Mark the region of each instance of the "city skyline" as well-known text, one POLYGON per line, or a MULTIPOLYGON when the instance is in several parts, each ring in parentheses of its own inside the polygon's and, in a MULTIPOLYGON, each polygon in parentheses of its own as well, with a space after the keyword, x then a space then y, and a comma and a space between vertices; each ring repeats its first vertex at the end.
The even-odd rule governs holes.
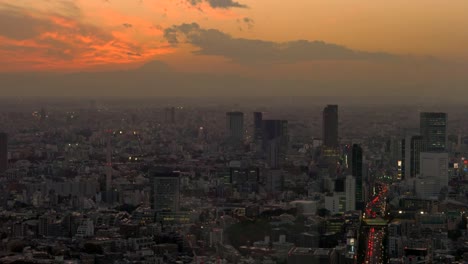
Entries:
POLYGON ((422 112, 416 107, 345 105, 268 105, 263 107, 232 105, 220 102, 214 105, 181 100, 176 104, 126 100, 127 101, 61 99, 54 99, 45 107, 38 101, 13 101, 14 107, 3 106, 0 112, 4 133, 0 133, 0 236, 0 263, 36 263, 38 259, 52 263, 60 259, 69 262, 100 263, 195 263, 202 258, 205 263, 286 263, 290 264, 323 263, 411 263, 416 256, 421 263, 460 263, 468 259, 464 242, 468 237, 467 226, 468 132, 465 106, 451 105, 446 112, 422 112))
POLYGON ((403 0, 385 1, 299 0, 0 0, 0 213, 0 264, 68 263, 99 264, 255 264, 364 264, 468 264, 468 119, 465 95, 468 84, 468 0, 403 0))

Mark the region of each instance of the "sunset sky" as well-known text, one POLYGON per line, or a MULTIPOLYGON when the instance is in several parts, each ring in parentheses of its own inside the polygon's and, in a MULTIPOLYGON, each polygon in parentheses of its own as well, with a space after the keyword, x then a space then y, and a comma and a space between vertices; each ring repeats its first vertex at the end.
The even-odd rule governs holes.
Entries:
MULTIPOLYGON (((338 85, 351 81, 357 88, 361 84, 371 86, 379 82, 395 81, 395 85, 429 85, 434 92, 441 83, 453 86, 453 92, 467 87, 468 61, 468 0, 437 1, 433 0, 400 0, 386 1, 364 0, 353 1, 333 0, 108 0, 0 0, 0 71, 5 78, 23 72, 57 73, 119 71, 132 71, 151 67, 158 64, 172 73, 191 74, 233 75, 260 81, 279 79, 283 81, 313 80, 322 83, 332 80, 338 85)), ((365 95, 369 88, 362 90, 365 95)))

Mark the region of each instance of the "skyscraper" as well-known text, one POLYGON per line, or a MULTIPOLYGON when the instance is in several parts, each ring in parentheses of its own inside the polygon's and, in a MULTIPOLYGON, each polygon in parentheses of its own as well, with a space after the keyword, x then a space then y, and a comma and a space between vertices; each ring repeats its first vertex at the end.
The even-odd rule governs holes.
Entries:
POLYGON ((151 191, 151 208, 158 212, 166 211, 175 212, 179 212, 180 196, 180 180, 179 173, 165 168, 158 168, 150 171, 151 191))
POLYGON ((359 209, 357 210, 363 209, 364 205, 363 192, 363 152, 361 146, 357 144, 353 144, 352 151, 352 174, 355 178, 355 184, 356 188, 355 195, 356 209, 359 209))
POLYGON ((420 115, 420 132, 424 139, 427 151, 432 152, 445 152, 447 145, 447 113, 426 112, 422 112, 420 115))
POLYGON ((346 211, 351 211, 356 209, 356 180, 352 175, 348 175, 346 178, 345 183, 346 203, 346 211))
POLYGON ((226 114, 227 118, 227 127, 228 137, 230 141, 235 142, 237 143, 242 141, 244 136, 244 114, 241 112, 229 112, 226 114))
POLYGON ((288 145, 288 122, 285 120, 263 120, 263 130, 262 134, 263 142, 263 148, 266 153, 268 163, 271 168, 277 168, 280 166, 280 162, 286 157, 288 145))
POLYGON ((411 136, 410 155, 410 176, 413 178, 420 173, 420 156, 421 152, 425 151, 425 144, 424 140, 422 136, 413 136, 412 138, 411 136))
POLYGON ((254 140, 259 141, 263 140, 262 139, 263 127, 263 116, 262 112, 255 112, 253 113, 254 119, 254 140))
POLYGON ((8 137, 6 133, 4 133, 0 132, 0 172, 4 172, 8 167, 8 137))
POLYGON ((284 145, 283 146, 287 145, 288 137, 288 121, 286 120, 263 120, 263 128, 262 137, 264 143, 266 147, 272 139, 273 140, 277 139, 280 141, 280 145, 284 145))
POLYGON ((415 190, 418 197, 425 199, 433 197, 437 197, 443 189, 447 190, 448 186, 448 164, 449 160, 448 153, 432 152, 422 152, 420 155, 420 176, 416 179, 415 184, 415 190))
POLYGON ((278 169, 280 166, 280 159, 282 155, 280 148, 280 143, 279 139, 274 139, 269 141, 268 141, 266 149, 266 158, 269 168, 274 169, 278 169))
POLYGON ((323 113, 323 145, 327 147, 331 147, 333 148, 338 147, 338 105, 329 105, 324 108, 323 113))
POLYGON ((422 137, 417 130, 409 129, 404 130, 404 137, 401 142, 401 179, 407 179, 412 178, 419 170, 419 168, 414 168, 415 165, 419 164, 419 153, 423 150, 425 150, 424 145, 425 143, 422 137))

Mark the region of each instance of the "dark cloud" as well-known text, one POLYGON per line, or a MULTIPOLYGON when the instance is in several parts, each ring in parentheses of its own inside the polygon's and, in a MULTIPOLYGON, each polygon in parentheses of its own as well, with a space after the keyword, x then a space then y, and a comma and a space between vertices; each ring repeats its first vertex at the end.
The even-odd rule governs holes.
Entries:
POLYGON ((250 17, 246 17, 242 20, 246 23, 253 23, 253 19, 249 18, 250 17))
POLYGON ((238 22, 246 25, 248 29, 252 29, 254 26, 254 22, 255 24, 254 20, 248 17, 244 17, 243 19, 238 19, 238 22))
POLYGON ((134 26, 132 24, 128 23, 123 23, 125 24, 121 24, 126 28, 131 28, 134 26))
POLYGON ((236 19, 237 24, 238 22, 238 27, 239 31, 244 31, 244 29, 248 29, 249 30, 253 29, 254 25, 254 20, 248 17, 243 17, 245 18, 240 18, 236 19))
POLYGON ((187 0, 190 4, 194 6, 204 2, 208 3, 211 7, 216 8, 224 9, 235 8, 247 8, 247 6, 238 2, 231 0, 187 0))
POLYGON ((4 36, 11 39, 19 40, 23 40, 32 38, 36 37, 41 34, 43 28, 49 28, 53 27, 53 23, 46 19, 38 18, 34 18, 23 13, 20 9, 11 7, 7 8, 0 8, 0 35, 4 36))
POLYGON ((357 51, 339 45, 316 41, 300 40, 280 43, 253 39, 235 38, 230 35, 215 29, 207 29, 201 28, 197 23, 176 25, 166 29, 164 35, 167 41, 173 45, 177 45, 182 40, 193 45, 199 49, 194 54, 203 55, 212 55, 225 57, 240 63, 290 63, 302 61, 325 60, 387 60, 399 58, 398 56, 386 53, 357 51))
POLYGON ((127 52, 127 55, 132 56, 141 57, 141 54, 139 53, 127 52))

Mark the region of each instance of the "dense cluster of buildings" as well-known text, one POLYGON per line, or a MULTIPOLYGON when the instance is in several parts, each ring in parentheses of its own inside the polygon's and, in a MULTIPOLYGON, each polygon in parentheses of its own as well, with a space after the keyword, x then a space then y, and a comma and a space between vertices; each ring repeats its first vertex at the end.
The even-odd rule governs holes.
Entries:
POLYGON ((375 110, 350 106, 340 113, 337 105, 321 106, 310 121, 310 113, 288 108, 200 106, 187 104, 178 106, 133 105, 110 103, 99 105, 94 102, 87 106, 56 106, 49 109, 30 107, 0 113, 3 131, 0 136, 0 263, 328 263, 461 263, 468 260, 467 206, 468 140, 462 135, 464 117, 458 117, 458 127, 450 130, 447 113, 420 112, 420 128, 414 128, 412 119, 404 120, 407 113, 395 111, 392 116, 377 115, 375 110), (400 114, 402 121, 398 129, 390 122, 400 114))

